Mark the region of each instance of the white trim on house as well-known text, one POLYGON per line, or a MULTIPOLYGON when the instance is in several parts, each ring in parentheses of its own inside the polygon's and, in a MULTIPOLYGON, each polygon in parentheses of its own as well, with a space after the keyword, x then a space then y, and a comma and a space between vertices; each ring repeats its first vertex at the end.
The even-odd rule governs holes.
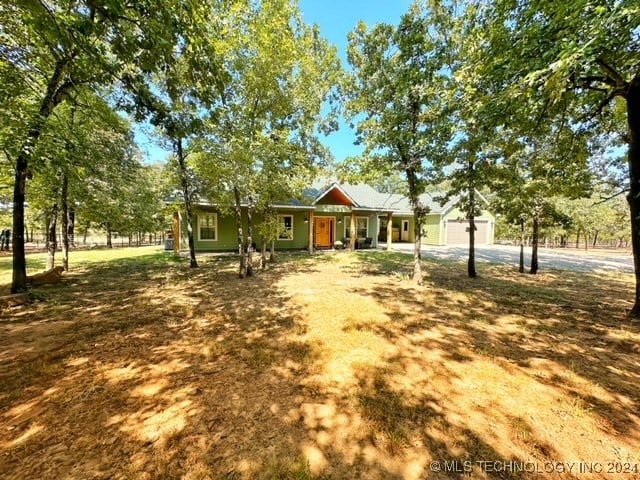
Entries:
POLYGON ((277 241, 294 241, 294 214, 278 214, 277 216, 279 224, 283 228, 283 232, 288 232, 291 234, 285 237, 281 236, 285 233, 279 233, 277 241), (284 223, 284 219, 287 217, 291 218, 290 219, 290 226, 288 229, 284 223))
MULTIPOLYGON (((441 211, 441 215, 445 216, 459 204, 462 199, 462 196, 465 194, 460 194, 456 200, 456 201, 451 204, 447 209, 442 212, 441 211)), ((476 195, 481 201, 485 203, 485 206, 490 206, 489 202, 479 191, 475 190, 476 195)))
POLYGON ((205 242, 213 242, 218 241, 218 213, 197 213, 197 219, 198 241, 205 242), (214 239, 202 237, 203 218, 213 218, 214 239))

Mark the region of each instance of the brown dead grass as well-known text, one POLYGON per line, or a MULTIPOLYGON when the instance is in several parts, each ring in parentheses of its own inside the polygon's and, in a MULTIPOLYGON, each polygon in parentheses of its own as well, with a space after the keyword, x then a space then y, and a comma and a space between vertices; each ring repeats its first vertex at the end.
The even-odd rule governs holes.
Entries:
POLYGON ((86 478, 140 479, 351 478, 383 479, 462 478, 465 472, 432 471, 433 461, 471 462, 471 478, 640 478, 632 472, 607 474, 606 469, 640 465, 640 349, 640 328, 624 316, 632 293, 631 277, 549 272, 534 277, 518 275, 512 267, 480 266, 481 279, 466 279, 462 264, 425 261, 425 286, 416 288, 408 280, 409 258, 400 254, 343 252, 331 255, 283 257, 274 267, 252 279, 237 280, 234 262, 221 258, 203 259, 200 270, 152 256, 131 261, 112 261, 73 271, 61 285, 37 290, 35 304, 2 312, 0 319, 0 477, 13 479, 86 478), (483 460, 531 462, 542 473, 493 471, 475 463, 483 460), (547 462, 585 462, 601 472, 561 474, 547 462))

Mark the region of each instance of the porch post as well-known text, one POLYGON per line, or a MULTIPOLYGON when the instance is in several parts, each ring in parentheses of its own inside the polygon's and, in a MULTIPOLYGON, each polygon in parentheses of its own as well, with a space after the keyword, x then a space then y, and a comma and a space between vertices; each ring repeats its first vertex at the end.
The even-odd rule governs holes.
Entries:
POLYGON ((379 227, 379 216, 377 212, 374 217, 375 221, 374 226, 374 233, 372 237, 373 243, 373 248, 377 249, 378 245, 379 227))
POLYGON ((180 248, 180 214, 176 211, 173 215, 173 249, 176 256, 179 252, 180 248))
POLYGON ((355 213, 352 209, 350 220, 350 250, 354 252, 356 245, 356 224, 355 213))
POLYGON ((392 212, 387 213, 387 245, 386 247, 387 251, 391 251, 392 241, 392 212))
POLYGON ((308 229, 309 237, 308 250, 311 255, 313 252, 313 241, 314 219, 314 211, 310 209, 308 218, 309 220, 308 229))

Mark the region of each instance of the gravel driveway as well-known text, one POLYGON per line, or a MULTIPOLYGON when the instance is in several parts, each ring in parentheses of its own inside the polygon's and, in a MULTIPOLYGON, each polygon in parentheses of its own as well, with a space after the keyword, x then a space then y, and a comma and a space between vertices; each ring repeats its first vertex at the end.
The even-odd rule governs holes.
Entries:
MULTIPOLYGON (((580 271, 601 271, 633 273, 633 257, 629 254, 622 254, 618 256, 608 256, 574 253, 564 253, 560 250, 540 248, 538 256, 540 269, 550 268, 580 271)), ((476 258, 478 262, 505 263, 511 263, 517 265, 519 261, 519 247, 513 246, 492 245, 476 247, 476 258)), ((425 258, 447 259, 451 260, 466 261, 468 256, 468 246, 423 246, 421 250, 425 258)), ((413 244, 394 243, 393 250, 408 253, 413 253, 413 244)), ((525 266, 530 267, 531 247, 525 247, 525 266)))

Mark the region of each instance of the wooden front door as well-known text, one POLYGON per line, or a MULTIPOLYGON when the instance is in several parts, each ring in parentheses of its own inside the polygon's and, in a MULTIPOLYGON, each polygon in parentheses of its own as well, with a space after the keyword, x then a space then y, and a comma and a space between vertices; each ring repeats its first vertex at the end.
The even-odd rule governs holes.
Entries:
POLYGON ((332 247, 331 235, 332 231, 331 219, 319 217, 315 217, 315 222, 314 226, 315 234, 315 243, 317 247, 332 247))

